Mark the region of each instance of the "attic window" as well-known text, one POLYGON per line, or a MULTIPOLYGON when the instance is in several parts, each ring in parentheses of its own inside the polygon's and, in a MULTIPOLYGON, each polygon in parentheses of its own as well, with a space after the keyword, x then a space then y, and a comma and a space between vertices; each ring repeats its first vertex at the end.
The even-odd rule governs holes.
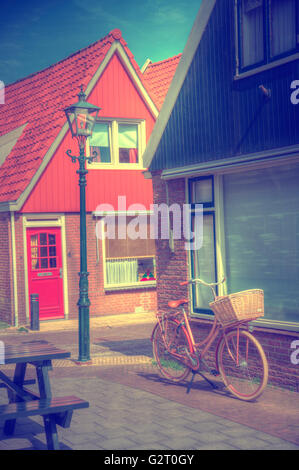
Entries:
POLYGON ((88 169, 105 168, 111 168, 132 169, 141 167, 142 163, 142 155, 145 148, 145 121, 138 120, 122 120, 110 120, 100 121, 95 124, 93 134, 87 145, 87 155, 96 155, 92 163, 88 164, 88 169))

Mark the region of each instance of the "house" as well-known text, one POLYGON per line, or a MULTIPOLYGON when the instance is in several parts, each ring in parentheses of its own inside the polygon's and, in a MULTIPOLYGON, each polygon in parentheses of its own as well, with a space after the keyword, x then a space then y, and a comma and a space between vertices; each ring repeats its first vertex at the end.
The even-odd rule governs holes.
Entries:
MULTIPOLYGON (((179 286, 179 281, 198 277, 210 282, 219 282, 225 275, 226 283, 219 287, 218 295, 256 288, 264 289, 265 315, 254 323, 255 333, 265 348, 270 366, 270 382, 298 389, 299 385, 298 365, 299 359, 299 190, 299 108, 297 100, 299 80, 298 8, 296 1, 245 0, 241 1, 203 0, 196 19, 144 155, 144 164, 148 167, 147 178, 152 178, 155 204, 188 204, 191 221, 191 238, 198 239, 197 248, 187 250, 185 237, 173 237, 173 243, 167 240, 157 240, 156 249, 158 311, 167 311, 169 299, 186 297, 189 288, 179 286), (198 203, 202 209, 202 224, 195 225, 195 208, 198 203)), ((208 305, 212 299, 209 290, 202 286, 190 290, 191 302, 190 313, 198 335, 207 331, 214 316, 208 305)))
POLYGON ((141 239, 131 240, 125 230, 135 214, 130 208, 137 203, 142 205, 146 213, 150 210, 152 202, 152 183, 143 179, 143 154, 180 56, 156 63, 147 61, 142 73, 119 30, 115 29, 103 38, 53 65, 7 86, 5 90, 5 102, 0 107, 0 319, 13 325, 27 324, 30 317, 30 294, 39 293, 40 320, 73 318, 78 315, 77 301, 80 264, 79 215, 79 190, 77 169, 65 152, 70 148, 72 155, 78 155, 77 143, 71 137, 64 111, 66 107, 75 102, 82 84, 89 102, 101 108, 92 137, 86 148, 86 155, 96 151, 96 160, 88 164, 86 204, 90 311, 91 315, 122 313, 156 310, 155 242, 141 239), (105 226, 103 219, 113 216, 126 233, 120 240, 104 238, 105 226))

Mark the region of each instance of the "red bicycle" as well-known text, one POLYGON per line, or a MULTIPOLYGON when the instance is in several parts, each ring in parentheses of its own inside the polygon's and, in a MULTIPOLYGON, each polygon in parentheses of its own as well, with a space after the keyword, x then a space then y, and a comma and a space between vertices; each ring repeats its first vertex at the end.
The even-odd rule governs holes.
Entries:
POLYGON ((222 283, 225 279, 217 283, 207 283, 198 278, 180 283, 180 285, 199 283, 212 288, 214 300, 210 305, 215 315, 211 329, 205 339, 197 343, 195 342, 188 316, 184 308, 189 301, 188 299, 181 299, 169 302, 169 307, 173 309, 173 313, 167 314, 157 314, 157 322, 152 333, 153 355, 160 373, 166 378, 176 383, 185 380, 192 371, 193 375, 187 391, 189 392, 196 372, 210 383, 213 388, 218 388, 216 384, 205 376, 201 370, 204 369, 214 376, 220 375, 226 387, 234 396, 246 401, 253 400, 260 396, 267 384, 268 378, 268 363, 263 349, 260 343, 249 331, 249 322, 263 315, 263 290, 255 289, 219 297, 216 295, 214 287, 222 283), (215 351, 215 359, 216 369, 210 369, 204 358, 214 341, 219 335, 219 339, 215 351))

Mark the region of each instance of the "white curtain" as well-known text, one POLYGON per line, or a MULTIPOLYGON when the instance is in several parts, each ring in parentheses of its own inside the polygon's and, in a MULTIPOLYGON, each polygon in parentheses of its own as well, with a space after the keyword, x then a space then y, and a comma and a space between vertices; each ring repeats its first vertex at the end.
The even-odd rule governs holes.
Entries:
POLYGON ((120 260, 116 259, 114 260, 107 260, 106 265, 106 276, 108 285, 113 284, 129 284, 134 283, 138 281, 138 259, 124 259, 120 260))
POLYGON ((295 0, 271 0, 271 29, 272 33, 271 52, 271 56, 276 56, 293 49, 296 47, 296 24, 295 20, 296 14, 296 9, 295 0))
POLYGON ((241 30, 242 39, 242 67, 248 66, 260 62, 264 59, 264 36, 263 13, 263 0, 242 0, 242 7, 241 21, 242 25, 241 30))

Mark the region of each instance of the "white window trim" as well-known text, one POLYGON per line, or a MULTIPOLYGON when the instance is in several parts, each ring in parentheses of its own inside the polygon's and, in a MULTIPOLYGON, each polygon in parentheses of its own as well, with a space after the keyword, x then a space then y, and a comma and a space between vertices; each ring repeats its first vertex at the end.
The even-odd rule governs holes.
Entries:
MULTIPOLYGON (((137 282, 133 283, 115 284, 107 284, 106 263, 106 250, 104 232, 104 223, 102 219, 100 220, 101 226, 102 238, 101 242, 102 242, 103 275, 104 285, 104 291, 126 290, 151 288, 156 287, 156 281, 137 282)), ((139 256, 135 258, 137 259, 152 258, 156 259, 156 256, 139 256)), ((106 215, 111 214, 107 212, 106 215)), ((99 215, 99 213, 95 214, 95 215, 99 215)), ((127 212, 126 215, 130 215, 127 212)), ((136 216, 136 213, 132 214, 136 216)), ((98 237, 97 240, 96 238, 98 245, 98 237)), ((102 215, 105 213, 101 214, 102 215)), ((115 214, 117 213, 112 213, 115 214)))
MULTIPOLYGON (((223 204, 222 189, 223 175, 228 173, 243 172, 247 170, 253 170, 251 165, 243 166, 236 168, 231 168, 230 171, 209 169, 211 171, 203 171, 195 174, 188 178, 185 178, 186 192, 186 199, 190 204, 189 197, 188 186, 189 180, 192 180, 197 177, 211 175, 214 177, 214 202, 215 224, 215 236, 216 244, 215 248, 217 265, 218 280, 225 276, 226 270, 225 236, 224 229, 223 204)), ((268 319, 262 317, 250 323, 254 326, 269 329, 291 331, 299 331, 299 323, 287 321, 283 321, 268 319)), ((209 320, 214 317, 209 314, 194 312, 193 308, 192 289, 189 290, 191 313, 193 318, 209 320)), ((227 282, 219 286, 219 295, 227 295, 227 282)), ((191 279, 191 255, 190 251, 188 255, 189 269, 189 278, 191 279)), ((266 168, 264 164, 259 164, 255 161, 254 169, 266 168)), ((298 156, 292 160, 294 163, 299 162, 298 156)), ((281 160, 280 158, 280 164, 283 164, 281 160)))
MULTIPOLYGON (((146 145, 146 127, 145 120, 137 119, 109 118, 101 118, 96 122, 104 122, 109 124, 109 134, 110 148, 111 162, 109 163, 96 162, 90 163, 87 162, 87 170, 106 169, 120 169, 129 170, 144 169, 143 164, 143 155, 146 145), (118 158, 118 124, 128 124, 137 125, 138 156, 138 163, 119 163, 118 158)), ((89 139, 87 139, 86 150, 86 156, 90 157, 90 150, 89 139)))
POLYGON ((40 213, 38 214, 28 214, 24 215, 22 220, 24 261, 24 268, 25 296, 26 320, 29 321, 30 313, 30 305, 28 279, 28 268, 27 237, 27 228, 57 227, 61 229, 61 240, 62 258, 63 280, 64 313, 64 318, 66 321, 69 317, 68 288, 67 260, 65 216, 64 214, 48 213, 40 213))

